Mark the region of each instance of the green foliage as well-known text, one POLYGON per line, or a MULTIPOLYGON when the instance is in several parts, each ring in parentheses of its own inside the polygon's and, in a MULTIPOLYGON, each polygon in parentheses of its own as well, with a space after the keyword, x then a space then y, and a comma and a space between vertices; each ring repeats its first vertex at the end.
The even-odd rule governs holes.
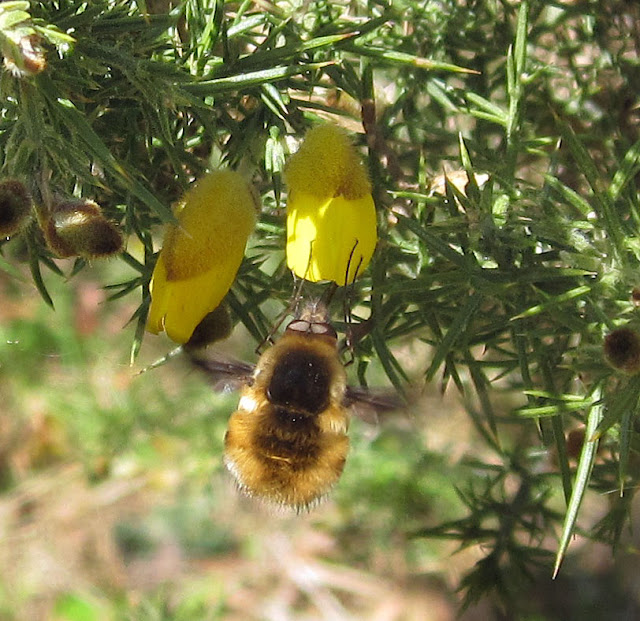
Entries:
MULTIPOLYGON (((618 325, 640 325, 631 291, 640 284, 640 207, 635 182, 640 169, 640 136, 637 111, 637 41, 628 29, 639 13, 630 3, 451 1, 229 3, 201 0, 167 4, 167 12, 154 11, 155 2, 61 0, 54 2, 5 2, 0 8, 0 40, 4 54, 20 55, 23 36, 41 36, 47 67, 35 75, 0 75, 2 177, 24 180, 36 199, 39 219, 56 196, 94 199, 129 236, 129 250, 118 257, 133 276, 108 286, 113 298, 137 296, 135 354, 142 341, 154 255, 154 237, 171 218, 170 204, 207 168, 230 164, 253 178, 264 207, 254 240, 228 300, 234 316, 259 343, 289 299, 293 285, 284 264, 283 169, 293 139, 322 117, 363 130, 379 216, 380 243, 371 267, 352 292, 356 314, 373 317, 373 329, 356 344, 356 374, 365 383, 380 367, 392 385, 404 390, 409 370, 400 352, 416 340, 430 347, 429 361, 413 372, 413 381, 459 391, 481 446, 456 469, 459 500, 451 503, 464 515, 438 523, 426 507, 434 492, 422 479, 422 467, 447 468, 418 447, 414 464, 383 460, 362 488, 371 504, 407 518, 390 523, 417 537, 454 539, 462 548, 481 543, 486 555, 462 580, 466 605, 495 590, 508 614, 525 587, 520 579, 541 565, 553 572, 547 535, 560 532, 556 573, 579 523, 581 503, 589 493, 618 490, 620 500, 588 535, 615 547, 626 525, 630 500, 639 484, 637 423, 640 384, 607 366, 601 352, 603 336, 618 325), (585 433, 576 465, 566 437, 575 428, 585 433), (399 481, 391 496, 379 497, 387 470, 399 481)), ((74 265, 55 262, 35 223, 17 239, 1 243, 0 269, 15 277, 24 261, 44 299, 53 306, 50 281, 92 268, 79 259, 74 265)), ((100 421, 81 433, 90 454, 120 450, 135 429, 144 435, 145 407, 97 413, 100 421)), ((66 618, 91 618, 72 597, 63 603, 66 618)), ((185 432, 188 441, 206 441, 189 422, 185 432)), ((346 503, 345 516, 364 518, 356 504, 346 503)), ((181 434, 180 425, 168 419, 165 434, 181 434)))

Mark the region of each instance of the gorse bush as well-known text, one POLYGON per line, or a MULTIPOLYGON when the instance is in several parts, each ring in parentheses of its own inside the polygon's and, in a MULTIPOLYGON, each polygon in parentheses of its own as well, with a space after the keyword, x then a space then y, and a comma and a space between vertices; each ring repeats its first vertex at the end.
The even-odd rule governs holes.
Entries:
POLYGON ((620 350, 605 356, 602 343, 615 328, 639 329, 640 222, 636 177, 640 173, 640 117, 638 112, 638 45, 635 27, 640 11, 632 2, 6 2, 0 5, 0 44, 6 65, 0 77, 2 180, 20 180, 34 201, 35 216, 1 244, 0 267, 12 273, 25 261, 44 300, 53 305, 47 289, 49 278, 69 278, 92 266, 85 252, 71 262, 55 262, 56 250, 41 229, 61 201, 94 201, 105 219, 126 237, 125 249, 109 260, 122 261, 135 274, 125 282, 105 283, 112 297, 135 296, 140 301, 132 354, 141 347, 149 303, 149 286, 162 226, 172 222, 171 205, 206 171, 229 166, 253 181, 263 205, 258 224, 227 301, 235 322, 240 322, 259 343, 272 328, 274 301, 287 306, 293 289, 291 272, 285 266, 284 164, 309 127, 323 120, 344 127, 367 157, 380 239, 368 270, 347 291, 337 296, 335 317, 340 328, 340 295, 349 295, 357 323, 372 318, 355 345, 355 373, 367 384, 372 360, 403 391, 408 378, 397 348, 417 340, 431 346, 428 363, 410 380, 458 390, 483 445, 463 461, 469 480, 458 489, 466 515, 435 525, 420 525, 420 503, 410 533, 415 537, 444 537, 468 546, 480 543, 485 556, 462 580, 467 604, 496 589, 507 607, 526 587, 525 579, 536 565, 557 571, 575 531, 616 547, 639 481, 637 420, 640 380, 635 365, 620 363, 620 350), (599 524, 579 527, 579 508, 587 492, 615 491, 599 524))

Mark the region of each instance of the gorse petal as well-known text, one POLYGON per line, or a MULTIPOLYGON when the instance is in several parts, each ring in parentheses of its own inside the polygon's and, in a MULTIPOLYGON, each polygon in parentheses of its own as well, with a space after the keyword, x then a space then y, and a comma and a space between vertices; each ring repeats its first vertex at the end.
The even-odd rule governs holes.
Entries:
MULTIPOLYGON (((172 341, 183 344, 189 341, 195 329, 208 313, 218 305, 233 283, 237 269, 221 269, 217 266, 192 278, 168 281, 164 261, 159 260, 154 271, 151 287, 151 296, 152 300, 147 321, 147 330, 155 334, 164 330, 172 341)), ((243 255, 237 261, 238 267, 243 255)))
POLYGON ((333 125, 321 125, 309 131, 298 152, 291 157, 286 169, 286 179, 289 185, 287 212, 287 265, 297 276, 311 281, 330 280, 342 285, 348 284, 364 271, 371 259, 377 240, 375 205, 371 193, 371 186, 365 167, 346 133, 333 125))
POLYGON ((319 197, 331 197, 342 196, 349 200, 360 198, 371 193, 371 185, 365 168, 348 135, 337 126, 326 124, 315 127, 308 132, 300 148, 290 159, 286 168, 286 180, 292 191, 302 190, 319 197))
POLYGON ((186 194, 175 210, 178 224, 169 226, 163 248, 160 252, 151 282, 151 304, 147 321, 147 331, 157 333, 164 330, 171 339, 179 343, 186 343, 201 320, 218 306, 230 288, 242 260, 247 240, 255 225, 257 213, 254 199, 249 187, 240 174, 230 170, 211 172, 197 182, 186 194))
POLYGON ((289 197, 287 223, 287 264, 297 275, 313 282, 321 280, 331 280, 341 285, 351 283, 365 269, 371 258, 377 242, 375 205, 370 194, 355 200, 348 200, 342 197, 323 199, 304 192, 292 192, 289 197))

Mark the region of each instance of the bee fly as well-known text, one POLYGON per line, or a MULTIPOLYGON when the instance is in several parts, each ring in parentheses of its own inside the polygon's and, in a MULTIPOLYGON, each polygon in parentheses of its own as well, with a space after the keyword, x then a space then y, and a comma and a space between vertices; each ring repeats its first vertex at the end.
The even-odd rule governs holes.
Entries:
POLYGON ((328 493, 341 475, 349 449, 348 430, 350 410, 359 406, 366 411, 381 412, 397 409, 400 403, 396 395, 374 393, 362 388, 348 386, 344 367, 339 356, 337 333, 329 322, 326 308, 317 302, 307 304, 296 318, 289 323, 280 339, 262 354, 255 367, 244 363, 202 358, 192 355, 192 362, 206 372, 216 387, 242 386, 238 408, 230 417, 225 438, 225 464, 235 478, 240 489, 246 494, 301 511, 311 506, 328 493))

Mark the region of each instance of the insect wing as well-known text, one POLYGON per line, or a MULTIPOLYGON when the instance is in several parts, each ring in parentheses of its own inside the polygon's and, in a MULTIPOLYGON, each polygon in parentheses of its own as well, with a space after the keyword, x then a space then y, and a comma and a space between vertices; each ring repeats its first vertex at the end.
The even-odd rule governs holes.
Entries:
POLYGON ((345 395, 344 405, 351 408, 354 414, 366 422, 372 424, 377 424, 379 415, 401 409, 404 405, 403 401, 397 393, 389 390, 373 390, 363 387, 348 386, 345 395))
POLYGON ((232 392, 251 382, 255 366, 250 364, 239 361, 215 357, 200 357, 193 355, 190 358, 191 362, 202 371, 203 371, 215 391, 222 392, 232 392))

